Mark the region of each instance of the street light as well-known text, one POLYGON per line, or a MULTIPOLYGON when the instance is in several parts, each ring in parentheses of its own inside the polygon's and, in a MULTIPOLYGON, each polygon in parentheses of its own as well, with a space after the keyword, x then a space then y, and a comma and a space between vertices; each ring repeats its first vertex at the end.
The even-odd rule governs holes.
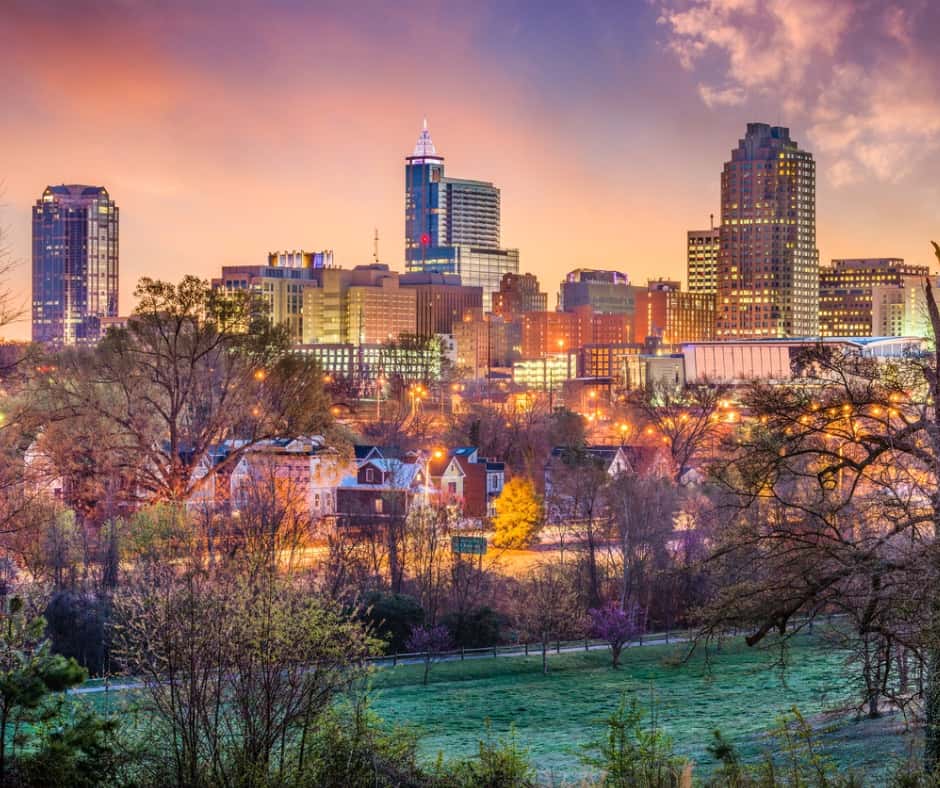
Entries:
POLYGON ((429 503, 429 489, 431 476, 430 471, 430 464, 432 459, 442 459, 445 455, 444 451, 440 448, 436 448, 425 457, 424 502, 425 507, 428 507, 429 503))

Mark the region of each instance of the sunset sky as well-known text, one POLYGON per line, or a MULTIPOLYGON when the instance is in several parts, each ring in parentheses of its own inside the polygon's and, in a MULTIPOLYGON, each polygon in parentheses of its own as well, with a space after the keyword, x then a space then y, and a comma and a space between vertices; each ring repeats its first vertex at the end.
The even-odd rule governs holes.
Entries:
MULTIPOLYGON (((19 266, 14 287, 29 302, 30 207, 48 183, 104 184, 121 207, 121 314, 131 311, 133 286, 140 275, 176 279, 188 272, 211 278, 223 264, 262 262, 270 249, 332 249, 344 267, 371 261, 373 228, 379 229, 381 260, 400 270, 403 256, 403 157, 410 153, 425 116, 449 175, 494 181, 502 189, 502 245, 520 248, 522 269, 538 275, 553 307, 559 278, 574 267, 611 267, 626 271, 635 282, 650 276, 684 277, 685 231, 707 226, 710 212, 719 213, 719 171, 749 120, 783 125, 817 160, 817 237, 822 262, 834 257, 901 256, 919 264, 933 261, 929 241, 940 236, 940 10, 932 0, 684 0, 600 2, 301 2, 52 1, 0 0, 0 67, 3 103, 0 113, 1 220, 19 266)), ((25 321, 7 335, 28 337, 25 321)))

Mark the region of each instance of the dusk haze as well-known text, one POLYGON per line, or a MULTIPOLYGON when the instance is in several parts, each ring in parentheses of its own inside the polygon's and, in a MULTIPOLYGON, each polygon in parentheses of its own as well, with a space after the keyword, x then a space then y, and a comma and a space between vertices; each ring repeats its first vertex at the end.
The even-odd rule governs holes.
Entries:
POLYGON ((0 788, 938 788, 940 774, 940 0, 400 0, 0 0, 0 629, 0 788))

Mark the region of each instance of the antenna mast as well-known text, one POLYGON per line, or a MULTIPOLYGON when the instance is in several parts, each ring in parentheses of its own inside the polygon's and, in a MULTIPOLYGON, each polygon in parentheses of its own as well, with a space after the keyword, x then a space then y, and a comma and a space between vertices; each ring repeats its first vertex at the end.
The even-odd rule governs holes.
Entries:
POLYGON ((373 258, 375 263, 379 263, 379 253, 378 249, 379 241, 379 234, 377 228, 374 229, 373 250, 373 258))

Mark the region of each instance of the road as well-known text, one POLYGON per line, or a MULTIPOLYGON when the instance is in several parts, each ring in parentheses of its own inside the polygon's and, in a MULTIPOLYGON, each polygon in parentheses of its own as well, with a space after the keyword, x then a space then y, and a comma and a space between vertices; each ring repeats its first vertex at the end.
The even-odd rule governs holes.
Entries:
MULTIPOLYGON (((84 686, 69 690, 69 694, 89 694, 144 689, 143 682, 126 680, 90 686, 84 686)), ((477 653, 453 654, 434 659, 436 663, 469 660, 509 658, 526 656, 524 649, 498 653, 494 656, 491 649, 477 653)), ((688 642, 689 638, 676 636, 668 638, 662 636, 629 643, 625 648, 632 648, 688 642)), ((371 661, 377 667, 390 667, 394 665, 423 664, 425 658, 418 656, 408 656, 401 658, 382 658, 371 661)), ((550 646, 548 654, 558 654, 582 652, 586 650, 609 650, 609 645, 602 643, 589 644, 587 648, 583 645, 567 645, 557 649, 550 646)), ((530 644, 528 657, 541 655, 541 650, 538 644, 530 644)))

